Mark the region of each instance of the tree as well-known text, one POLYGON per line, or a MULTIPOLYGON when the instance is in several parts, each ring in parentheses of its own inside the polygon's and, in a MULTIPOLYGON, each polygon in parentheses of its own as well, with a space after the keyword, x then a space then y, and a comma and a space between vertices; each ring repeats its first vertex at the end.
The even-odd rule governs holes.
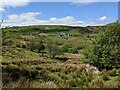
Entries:
POLYGON ((92 49, 89 52, 85 53, 86 59, 85 58, 84 62, 89 63, 99 68, 100 69, 110 69, 116 67, 120 67, 119 63, 120 59, 120 24, 109 24, 111 25, 107 25, 105 29, 104 27, 104 30, 101 30, 93 43, 92 49))
POLYGON ((42 41, 41 40, 38 44, 38 53, 42 53, 42 57, 44 53, 43 51, 45 50, 45 47, 42 41))
POLYGON ((43 56, 43 52, 45 49, 45 45, 44 47, 43 41, 39 40, 31 40, 30 44, 29 45, 31 51, 34 51, 38 53, 42 53, 43 56))
POLYGON ((49 42, 47 44, 48 51, 50 55, 50 58, 55 58, 57 56, 55 55, 60 55, 61 54, 61 50, 59 46, 58 48, 58 45, 54 44, 50 39, 49 42))
POLYGON ((31 41, 29 44, 29 47, 32 52, 37 49, 38 45, 37 47, 36 41, 32 40, 31 41))
POLYGON ((51 51, 52 58, 55 58, 56 55, 60 55, 61 54, 61 50, 60 49, 57 45, 53 45, 52 52, 51 51))

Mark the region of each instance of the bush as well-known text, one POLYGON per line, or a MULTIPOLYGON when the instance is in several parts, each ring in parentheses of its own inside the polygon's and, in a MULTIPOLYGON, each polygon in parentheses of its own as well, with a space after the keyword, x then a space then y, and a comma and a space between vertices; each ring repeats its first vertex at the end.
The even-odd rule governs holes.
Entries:
POLYGON ((13 81, 14 80, 19 79, 21 75, 21 69, 16 65, 10 64, 4 69, 6 71, 4 72, 8 72, 11 76, 13 81))
POLYGON ((93 45, 90 51, 85 54, 86 55, 87 55, 85 60, 83 61, 89 63, 99 68, 100 69, 111 69, 115 67, 120 67, 119 63, 120 57, 120 43, 119 45, 120 41, 120 25, 118 24, 112 24, 114 25, 110 25, 105 28, 102 29, 104 30, 101 30, 93 43, 93 45))
POLYGON ((52 40, 51 40, 47 43, 47 47, 50 57, 51 58, 55 58, 57 54, 58 55, 62 54, 62 52, 59 46, 55 44, 54 44, 52 40))
POLYGON ((36 40, 31 40, 30 44, 29 42, 29 47, 31 51, 36 51, 37 53, 41 53, 44 54, 41 52, 45 50, 45 45, 44 47, 43 41, 39 40, 38 40, 34 39, 36 40))
POLYGON ((113 69, 108 72, 110 75, 111 76, 117 76, 118 72, 117 73, 117 69, 113 69))
POLYGON ((63 52, 68 52, 69 51, 69 47, 67 45, 63 45, 65 46, 61 46, 63 47, 61 48, 63 52))
POLYGON ((101 78, 105 81, 109 80, 109 73, 105 70, 104 69, 101 73, 101 78))
POLYGON ((75 53, 73 54, 78 53, 78 49, 75 47, 71 48, 69 50, 70 53, 75 53))

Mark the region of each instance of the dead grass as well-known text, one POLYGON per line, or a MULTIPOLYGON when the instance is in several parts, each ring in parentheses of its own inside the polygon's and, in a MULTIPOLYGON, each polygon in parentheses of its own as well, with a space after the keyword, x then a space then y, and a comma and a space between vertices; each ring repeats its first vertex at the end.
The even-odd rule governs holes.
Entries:
POLYGON ((48 87, 51 88, 62 87, 67 88, 72 87, 76 87, 85 88, 83 87, 96 88, 109 87, 112 83, 108 80, 115 82, 111 87, 118 87, 119 82, 109 78, 111 77, 115 77, 119 75, 114 73, 118 73, 119 71, 115 69, 110 71, 103 70, 98 76, 96 75, 91 74, 87 74, 86 69, 86 68, 90 67, 90 65, 77 63, 65 62, 61 62, 57 60, 42 59, 43 58, 39 59, 23 60, 14 61, 14 64, 13 61, 6 64, 7 63, 2 63, 4 68, 4 72, 3 74, 7 73, 5 77, 2 79, 8 83, 4 83, 3 87, 22 87, 24 88, 25 86, 31 88, 44 88, 48 87), (16 80, 12 80, 16 78, 12 77, 11 78, 11 73, 14 77, 15 74, 19 76, 19 73, 21 76, 16 80), (23 79, 20 78, 23 77, 23 79), (18 64, 19 63, 21 64, 18 64))

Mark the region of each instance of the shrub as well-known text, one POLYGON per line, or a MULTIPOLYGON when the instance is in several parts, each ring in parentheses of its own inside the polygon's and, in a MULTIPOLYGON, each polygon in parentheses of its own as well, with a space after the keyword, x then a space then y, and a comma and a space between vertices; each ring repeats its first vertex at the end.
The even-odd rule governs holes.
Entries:
POLYGON ((67 45, 63 45, 61 49, 62 49, 63 52, 68 52, 69 51, 69 47, 67 45))
POLYGON ((47 48, 50 55, 50 58, 55 58, 57 54, 58 55, 62 54, 62 52, 59 46, 55 44, 50 40, 47 44, 47 48))
POLYGON ((86 55, 86 59, 83 61, 91 64, 94 66, 98 67, 100 69, 105 69, 103 68, 110 69, 116 67, 120 67, 119 63, 120 57, 120 43, 119 45, 120 41, 120 24, 116 24, 108 26, 107 27, 100 31, 98 35, 93 43, 93 45, 90 51, 85 54, 86 55))
POLYGON ((102 78, 97 78, 99 79, 93 80, 90 84, 89 82, 88 88, 103 88, 104 86, 104 82, 102 78))
POLYGON ((21 70, 17 65, 9 64, 4 70, 5 72, 10 73, 11 77, 13 81, 20 78, 21 74, 21 70))
POLYGON ((69 50, 70 53, 78 53, 78 49, 75 47, 71 48, 69 50))
POLYGON ((29 49, 32 51, 34 51, 38 53, 41 53, 43 57, 44 52, 43 52, 45 49, 45 45, 44 47, 43 41, 36 39, 38 40, 34 39, 36 40, 31 40, 31 42, 29 44, 29 49))
POLYGON ((117 69, 113 68, 115 69, 113 69, 109 71, 108 72, 110 76, 116 76, 118 74, 117 69))
POLYGON ((51 81, 53 81, 58 82, 56 81, 60 82, 61 80, 61 79, 57 74, 51 73, 49 74, 48 75, 48 79, 51 81))
POLYGON ((110 80, 109 79, 109 75, 107 71, 105 70, 104 69, 101 73, 102 75, 101 76, 104 81, 110 80))

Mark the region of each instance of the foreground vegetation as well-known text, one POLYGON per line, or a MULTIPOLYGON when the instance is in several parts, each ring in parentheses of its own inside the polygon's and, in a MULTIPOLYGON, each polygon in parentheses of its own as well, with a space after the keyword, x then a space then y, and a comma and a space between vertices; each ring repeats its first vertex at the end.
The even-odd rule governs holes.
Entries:
POLYGON ((88 74, 85 69, 86 68, 88 67, 84 64, 73 64, 65 62, 65 63, 57 61, 43 59, 39 59, 36 61, 28 62, 24 62, 24 61, 20 63, 14 62, 7 64, 9 63, 4 63, 3 68, 3 83, 4 87, 21 88, 21 87, 24 88, 67 88, 71 87, 86 88, 118 88, 120 79, 118 75, 120 73, 120 69, 115 69, 107 71, 105 70, 101 71, 99 75, 96 75, 90 72, 88 74))
POLYGON ((119 88, 120 86, 120 70, 119 66, 120 52, 120 35, 119 37, 120 24, 114 23, 116 24, 110 24, 105 26, 87 27, 80 27, 58 26, 36 26, 18 27, 4 28, 3 31, 3 47, 2 54, 3 58, 2 63, 3 73, 3 87, 6 88, 12 87, 13 88, 69 88, 71 87, 76 88, 74 87, 83 88, 119 88), (99 69, 90 70, 89 72, 89 69, 94 66, 98 68, 99 69), (99 70, 99 73, 94 73, 94 72, 99 70))

